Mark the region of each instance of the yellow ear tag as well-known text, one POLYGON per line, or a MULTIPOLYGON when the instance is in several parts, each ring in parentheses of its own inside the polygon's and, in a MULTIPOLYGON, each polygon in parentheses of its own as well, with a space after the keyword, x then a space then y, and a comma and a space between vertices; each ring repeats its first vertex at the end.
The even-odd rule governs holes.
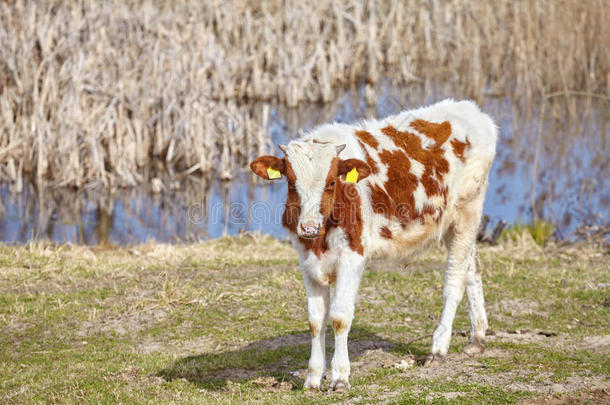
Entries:
POLYGON ((346 178, 346 182, 351 183, 356 183, 358 179, 358 172, 356 168, 354 168, 349 172, 347 173, 346 178))
POLYGON ((274 169, 270 167, 269 166, 267 170, 268 178, 271 179, 276 179, 281 178, 281 173, 277 170, 274 169))

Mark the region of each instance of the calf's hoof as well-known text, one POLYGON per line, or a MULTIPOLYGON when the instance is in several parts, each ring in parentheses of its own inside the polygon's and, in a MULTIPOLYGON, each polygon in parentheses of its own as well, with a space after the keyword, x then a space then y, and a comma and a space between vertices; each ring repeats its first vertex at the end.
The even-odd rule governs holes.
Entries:
POLYGON ((335 392, 339 392, 339 393, 343 392, 347 392, 351 387, 349 383, 349 382, 342 380, 336 380, 338 381, 331 382, 331 389, 335 392))
POLYGON ((472 356, 476 354, 480 354, 484 352, 485 348, 485 346, 484 341, 477 337, 473 337, 465 347, 464 345, 463 351, 468 355, 472 356))
POLYGON ((321 387, 321 383, 320 378, 313 378, 307 377, 303 387, 306 390, 315 391, 319 391, 321 387))
POLYGON ((444 356, 443 356, 439 354, 429 354, 424 363, 424 367, 436 367, 440 365, 444 362, 444 356))

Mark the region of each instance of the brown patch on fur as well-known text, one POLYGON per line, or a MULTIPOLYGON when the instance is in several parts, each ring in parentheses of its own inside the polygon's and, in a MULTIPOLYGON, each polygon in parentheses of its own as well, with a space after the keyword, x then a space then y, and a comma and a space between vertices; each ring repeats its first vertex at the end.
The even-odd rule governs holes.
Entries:
POLYGON ((335 282, 336 280, 336 272, 330 272, 332 273, 328 273, 324 274, 322 281, 325 284, 331 284, 335 282))
POLYGON ((298 218, 300 214, 300 198, 294 184, 296 180, 296 177, 290 163, 285 158, 285 173, 288 183, 287 197, 285 205, 285 209, 283 214, 282 221, 283 226, 292 232, 296 234, 298 223, 298 218))
POLYGON ((369 166, 371 169, 371 174, 375 174, 379 172, 379 170, 377 164, 367 151, 365 146, 364 145, 361 141, 358 141, 361 147, 364 152, 366 158, 366 162, 369 166))
POLYGON ((451 124, 447 121, 443 122, 439 124, 426 121, 421 119, 417 119, 410 123, 410 127, 416 130, 430 138, 434 139, 438 147, 447 141, 451 134, 451 124))
POLYGON ((470 147, 471 143, 467 138, 466 142, 462 142, 456 139, 452 139, 450 142, 451 146, 452 146, 453 152, 462 162, 465 162, 465 159, 464 152, 466 148, 470 147))
POLYGON ((296 175, 293 170, 289 161, 284 158, 284 173, 286 177, 288 182, 294 184, 296 181, 296 175))
POLYGON ((404 226, 416 218, 418 214, 415 208, 414 193, 417 187, 418 180, 416 176, 410 172, 410 161, 403 151, 387 151, 385 150, 379 154, 381 160, 387 167, 388 181, 384 184, 385 192, 379 188, 377 190, 373 190, 371 195, 375 198, 373 206, 373 210, 377 213, 387 215, 388 211, 391 217, 395 217, 404 226), (386 196, 381 195, 381 193, 386 194, 386 196))
POLYGON ((318 336, 320 332, 320 328, 315 324, 310 321, 309 324, 310 335, 313 337, 314 337, 318 336))
POLYGON ((343 320, 339 319, 333 319, 332 322, 332 326, 335 333, 336 334, 340 334, 346 331, 347 330, 347 326, 343 320))
POLYGON ((388 227, 384 226, 380 228, 380 236, 383 238, 388 239, 392 239, 392 233, 390 229, 388 227))
POLYGON ((359 139, 359 140, 365 143, 370 146, 374 149, 378 149, 379 143, 373 136, 373 135, 366 131, 362 130, 358 130, 354 132, 359 139))
MULTIPOLYGON (((443 183, 443 177, 449 170, 449 163, 444 157, 444 152, 442 148, 443 143, 448 139, 451 133, 451 127, 448 121, 440 124, 436 124, 421 120, 415 120, 410 126, 432 139, 436 141, 435 145, 429 148, 423 148, 420 137, 407 131, 403 132, 397 130, 393 127, 389 126, 382 129, 383 133, 392 139, 397 146, 404 150, 407 156, 421 163, 424 167, 424 173, 422 174, 421 181, 428 197, 439 195, 446 196, 446 189, 443 183)), ((392 178, 388 181, 392 183, 392 178)))
POLYGON ((330 218, 329 225, 331 228, 337 226, 342 228, 345 232, 346 237, 350 247, 354 251, 362 255, 364 250, 362 242, 362 217, 361 200, 355 184, 351 183, 347 183, 338 180, 335 191, 335 201, 332 214, 330 218))
POLYGON ((323 192, 321 201, 320 212, 324 218, 328 218, 332 213, 333 207, 335 203, 335 191, 339 169, 338 167, 340 159, 336 156, 331 162, 330 168, 325 182, 325 188, 323 192))
POLYGON ((369 186, 371 198, 372 208, 375 213, 383 215, 386 217, 390 218, 394 215, 395 207, 394 201, 390 197, 380 186, 376 184, 374 185, 369 183, 369 186))
POLYGON ((424 216, 428 215, 433 216, 436 212, 436 208, 433 206, 429 204, 424 204, 421 213, 421 215, 424 216))
POLYGON ((321 141, 314 139, 313 138, 312 142, 318 144, 329 144, 330 142, 321 141))

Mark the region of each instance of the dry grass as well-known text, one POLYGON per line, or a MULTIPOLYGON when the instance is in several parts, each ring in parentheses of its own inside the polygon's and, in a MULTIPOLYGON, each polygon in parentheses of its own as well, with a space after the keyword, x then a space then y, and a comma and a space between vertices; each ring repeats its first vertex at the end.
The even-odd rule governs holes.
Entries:
MULTIPOLYGON (((266 404, 397 403, 510 404, 559 393, 566 397, 580 397, 579 391, 604 390, 599 402, 608 401, 610 366, 610 305, 607 286, 610 280, 607 249, 589 244, 541 247, 526 237, 502 242, 498 247, 480 247, 486 302, 491 330, 485 355, 470 358, 461 352, 469 326, 465 299, 458 309, 450 353, 445 364, 435 369, 421 368, 441 309, 445 251, 436 248, 409 264, 381 259, 370 260, 360 288, 355 320, 350 332, 351 390, 347 393, 301 391, 310 347, 305 294, 296 252, 287 244, 266 236, 244 235, 188 245, 141 244, 130 248, 109 249, 36 243, 14 247, 0 244, 0 403, 262 403, 266 404)), ((332 328, 327 328, 328 355, 333 349, 332 328)))
POLYGON ((470 97, 502 93, 523 95, 529 100, 547 92, 574 90, 603 93, 610 92, 608 4, 603 0, 475 1, 373 1, 365 5, 355 0, 339 3, 328 0, 315 2, 281 1, 256 2, 244 0, 220 1, 88 1, 76 2, 15 0, 0 3, 0 178, 12 180, 19 191, 25 178, 33 178, 38 185, 79 187, 101 185, 109 187, 132 186, 149 180, 151 161, 161 162, 160 170, 168 170, 172 176, 195 172, 230 178, 235 169, 244 166, 250 156, 268 149, 268 138, 265 129, 270 107, 239 105, 246 100, 278 101, 293 107, 303 101, 331 101, 338 86, 366 80, 368 101, 374 102, 373 84, 384 75, 402 84, 435 76, 450 82, 470 97))

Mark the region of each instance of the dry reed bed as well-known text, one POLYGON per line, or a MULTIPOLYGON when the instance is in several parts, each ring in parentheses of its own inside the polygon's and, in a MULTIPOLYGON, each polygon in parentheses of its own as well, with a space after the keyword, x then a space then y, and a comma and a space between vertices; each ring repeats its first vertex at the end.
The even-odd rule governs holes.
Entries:
POLYGON ((172 175, 200 172, 229 179, 249 158, 270 148, 265 128, 270 109, 266 104, 255 113, 245 100, 285 103, 290 106, 312 101, 331 101, 338 86, 366 80, 368 101, 375 102, 373 83, 384 75, 402 84, 434 76, 450 81, 467 96, 477 98, 486 93, 515 93, 530 100, 538 95, 559 90, 610 93, 609 8, 605 0, 473 1, 419 1, 383 0, 367 2, 322 0, 317 2, 228 0, 155 2, 151 1, 104 1, 15 0, 0 3, 0 179, 10 180, 18 192, 27 177, 39 185, 78 187, 90 186, 125 187, 148 181, 146 168, 159 160, 172 175))

